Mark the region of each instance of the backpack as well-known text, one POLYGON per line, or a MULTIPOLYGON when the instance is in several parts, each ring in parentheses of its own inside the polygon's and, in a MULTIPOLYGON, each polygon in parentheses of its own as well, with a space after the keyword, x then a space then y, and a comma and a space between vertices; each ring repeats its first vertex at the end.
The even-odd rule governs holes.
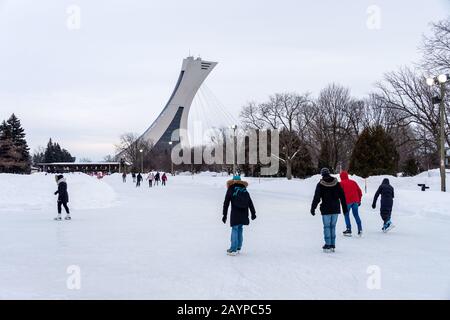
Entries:
POLYGON ((235 187, 232 195, 231 200, 232 205, 238 208, 247 209, 249 208, 250 201, 250 197, 248 192, 246 188, 244 187, 235 187))

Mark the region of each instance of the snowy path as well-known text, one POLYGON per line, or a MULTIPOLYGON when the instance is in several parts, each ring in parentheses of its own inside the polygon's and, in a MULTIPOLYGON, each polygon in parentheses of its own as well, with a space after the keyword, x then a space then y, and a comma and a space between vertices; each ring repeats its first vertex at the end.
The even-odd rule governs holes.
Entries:
MULTIPOLYGON (((221 216, 225 177, 169 177, 169 186, 149 189, 145 185, 140 189, 133 188, 132 183, 122 184, 119 177, 113 176, 97 183, 109 183, 117 194, 114 206, 107 208, 73 210, 74 221, 55 222, 51 220, 55 213, 53 206, 43 210, 17 212, 0 207, 0 298, 101 299, 127 298, 140 299, 389 299, 401 298, 450 299, 450 219, 444 214, 428 218, 414 211, 395 214, 394 219, 397 228, 391 233, 382 235, 379 214, 370 208, 371 192, 361 208, 365 231, 365 238, 343 238, 340 233, 344 228, 343 216, 339 217, 338 228, 337 251, 334 255, 321 253, 322 229, 320 216, 313 217, 308 213, 315 180, 297 181, 265 181, 251 180, 249 189, 256 205, 258 218, 244 232, 244 252, 238 257, 227 257, 224 252, 229 244, 229 227, 222 225, 221 216), (69 265, 78 265, 81 271, 81 290, 69 290, 66 285, 67 276, 66 270, 69 265), (381 290, 367 289, 367 267, 377 265, 381 272, 381 290)), ((405 198, 412 192, 404 191, 405 198)), ((413 193, 412 199, 421 193, 413 193)))

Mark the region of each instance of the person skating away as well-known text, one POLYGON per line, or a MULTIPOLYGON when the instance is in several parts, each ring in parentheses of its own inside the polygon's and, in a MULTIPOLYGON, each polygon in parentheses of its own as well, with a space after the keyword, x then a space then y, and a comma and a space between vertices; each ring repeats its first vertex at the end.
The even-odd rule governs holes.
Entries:
POLYGON ((132 174, 133 183, 136 183, 136 175, 133 171, 132 174))
POLYGON ((385 178, 382 182, 375 194, 373 201, 372 208, 375 209, 378 198, 381 194, 380 209, 380 214, 383 221, 383 225, 382 230, 383 232, 387 232, 393 228, 395 228, 391 221, 391 217, 393 205, 394 193, 394 188, 389 184, 389 179, 385 178))
POLYGON ((322 178, 316 187, 315 192, 310 211, 313 216, 315 215, 315 210, 320 202, 320 209, 322 217, 324 234, 325 245, 321 248, 326 252, 335 252, 336 226, 338 216, 341 212, 341 206, 344 213, 348 211, 344 192, 338 180, 330 175, 330 170, 324 167, 321 171, 322 178))
POLYGON ((140 187, 141 183, 141 182, 143 179, 142 175, 140 174, 142 173, 138 173, 137 177, 136 178, 136 187, 140 187))
POLYGON ((158 171, 155 175, 154 180, 155 185, 159 185, 160 178, 160 174, 158 171))
POLYGON ((358 231, 358 236, 362 236, 362 223, 359 214, 358 210, 361 203, 362 196, 362 192, 358 184, 353 180, 349 179, 348 173, 345 171, 340 172, 340 183, 345 195, 347 205, 348 209, 348 213, 344 215, 346 227, 346 230, 343 232, 344 236, 352 236, 352 231, 350 217, 350 211, 352 211, 354 217, 357 225, 358 231))
POLYGON ((151 188, 153 184, 154 176, 155 175, 151 172, 150 172, 147 177, 146 179, 148 180, 149 186, 151 188))
POLYGON ((161 178, 162 184, 164 186, 166 186, 166 182, 168 179, 166 174, 164 172, 161 178))
POLYGON ((227 252, 228 255, 234 256, 241 252, 243 241, 243 225, 249 225, 249 209, 250 211, 252 220, 256 219, 256 212, 252 201, 250 195, 247 190, 248 183, 244 181, 243 182, 239 176, 234 176, 232 180, 227 181, 227 190, 223 206, 223 216, 222 220, 224 224, 226 224, 229 205, 231 204, 230 222, 231 230, 231 245, 227 252))
POLYGON ((58 195, 57 206, 58 214, 56 218, 53 219, 61 222, 62 218, 61 217, 62 207, 64 207, 66 214, 65 220, 71 220, 70 212, 69 209, 68 205, 69 199, 67 188, 67 183, 63 175, 56 175, 55 178, 56 182, 58 186, 58 190, 53 194, 58 195))
POLYGON ((126 179, 127 175, 124 171, 122 175, 123 183, 126 183, 126 179))

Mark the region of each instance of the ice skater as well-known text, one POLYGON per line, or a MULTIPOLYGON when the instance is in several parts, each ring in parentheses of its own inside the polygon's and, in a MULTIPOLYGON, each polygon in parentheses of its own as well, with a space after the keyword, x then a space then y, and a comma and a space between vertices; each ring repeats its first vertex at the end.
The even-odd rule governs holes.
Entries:
POLYGON ((136 175, 133 171, 132 173, 132 177, 133 183, 136 183, 136 175))
POLYGON ((391 217, 393 205, 394 193, 394 188, 389 184, 389 179, 385 178, 382 183, 379 187, 374 196, 372 207, 374 209, 376 209, 376 204, 379 196, 381 195, 380 208, 380 213, 383 223, 382 231, 386 233, 391 230, 394 226, 391 221, 391 217))
POLYGON ((348 209, 348 213, 344 215, 346 227, 346 230, 343 232, 344 236, 352 236, 352 233, 350 217, 350 211, 352 211, 354 217, 357 225, 358 231, 358 236, 362 237, 362 223, 359 214, 359 207, 361 204, 362 192, 358 184, 353 180, 349 179, 348 173, 345 171, 340 172, 340 184, 344 192, 348 209))
POLYGON ((321 171, 322 178, 316 187, 315 192, 310 211, 313 216, 315 215, 315 210, 321 201, 320 208, 322 219, 325 244, 322 248, 324 252, 335 252, 336 227, 338 216, 341 212, 341 206, 345 215, 348 210, 344 192, 340 184, 337 179, 331 176, 328 168, 322 168, 321 171))
POLYGON ((243 225, 249 225, 249 211, 250 209, 252 221, 256 219, 256 212, 252 201, 250 195, 247 190, 248 183, 241 180, 240 176, 234 176, 232 180, 227 181, 227 190, 223 206, 223 216, 222 220, 224 224, 226 224, 229 205, 231 204, 230 222, 231 230, 231 246, 227 251, 227 255, 234 256, 241 252, 243 241, 243 225))
POLYGON ((154 175, 151 171, 147 176, 146 180, 147 178, 149 185, 150 189, 151 188, 153 184, 154 176, 154 175))
POLYGON ((161 178, 162 184, 164 186, 166 186, 166 183, 168 179, 166 174, 164 172, 161 178))
POLYGON ((53 194, 58 195, 57 206, 58 214, 56 218, 53 219, 61 222, 62 218, 61 217, 62 207, 64 207, 66 214, 65 220, 71 220, 70 212, 69 209, 68 205, 69 199, 67 188, 67 183, 63 175, 56 175, 55 178, 56 182, 58 186, 58 190, 53 194))
POLYGON ((126 183, 126 179, 127 175, 125 172, 123 172, 122 177, 123 183, 126 183))
POLYGON ((137 177, 136 178, 136 187, 140 187, 141 183, 141 182, 143 179, 142 175, 140 174, 142 173, 138 173, 137 177))
POLYGON ((154 177, 154 183, 155 185, 159 185, 160 177, 160 173, 158 172, 157 171, 154 177))

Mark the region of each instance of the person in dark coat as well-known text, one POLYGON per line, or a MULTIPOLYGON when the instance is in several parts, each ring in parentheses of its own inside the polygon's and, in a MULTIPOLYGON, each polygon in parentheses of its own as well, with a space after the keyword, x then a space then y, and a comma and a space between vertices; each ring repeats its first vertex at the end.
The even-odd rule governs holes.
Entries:
POLYGON ((168 179, 166 174, 164 172, 161 178, 162 184, 164 186, 165 186, 168 179))
POLYGON ((320 202, 320 209, 323 223, 325 244, 322 249, 326 252, 334 252, 335 248, 336 227, 338 216, 341 212, 341 206, 344 214, 348 214, 348 209, 344 192, 338 180, 330 175, 330 170, 324 167, 321 171, 322 178, 316 187, 315 192, 310 211, 313 216, 315 215, 315 210, 320 202))
POLYGON ((58 186, 58 190, 53 194, 58 195, 57 205, 58 215, 55 219, 56 220, 61 220, 62 205, 66 211, 66 215, 65 219, 67 220, 71 220, 70 213, 68 206, 69 198, 67 188, 67 183, 63 175, 58 175, 54 177, 58 186))
POLYGON ((126 183, 126 179, 127 175, 126 172, 123 172, 122 176, 123 182, 124 183, 126 183))
POLYGON ((136 178, 137 182, 136 183, 136 187, 140 187, 141 183, 141 182, 143 179, 142 175, 140 174, 142 173, 138 173, 137 177, 136 178))
POLYGON ((390 184, 389 179, 385 178, 382 183, 377 190, 374 196, 372 207, 374 209, 376 208, 376 204, 379 196, 381 195, 380 208, 380 214, 383 221, 383 227, 381 231, 386 232, 393 228, 394 226, 391 221, 391 217, 393 205, 394 193, 394 188, 390 184))
POLYGON ((158 172, 157 171, 154 177, 154 183, 155 185, 159 185, 160 177, 160 173, 158 172))
POLYGON ((227 181, 227 190, 223 206, 223 216, 222 220, 224 224, 226 224, 229 205, 231 204, 230 223, 231 229, 231 244, 230 249, 227 250, 227 254, 234 256, 240 252, 243 242, 243 225, 249 225, 249 209, 250 211, 252 220, 256 219, 256 212, 251 197, 247 190, 248 183, 241 180, 240 176, 234 176, 232 180, 227 181))
POLYGON ((136 183, 136 175, 133 171, 132 174, 133 183, 136 183))

